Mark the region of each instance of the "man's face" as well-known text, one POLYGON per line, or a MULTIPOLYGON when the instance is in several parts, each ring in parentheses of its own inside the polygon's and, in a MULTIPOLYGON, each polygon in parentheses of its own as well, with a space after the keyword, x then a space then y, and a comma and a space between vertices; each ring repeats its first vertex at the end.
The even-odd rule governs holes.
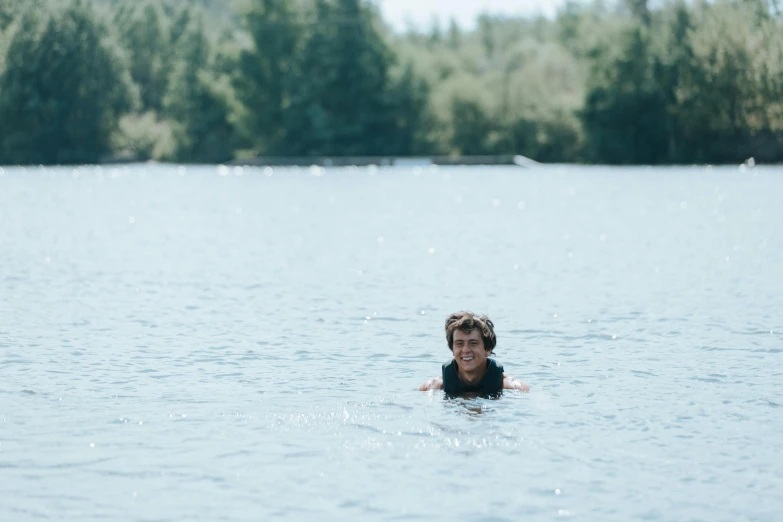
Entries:
POLYGON ((461 330, 455 330, 453 338, 453 355, 460 370, 464 372, 473 372, 479 369, 484 369, 486 364, 489 353, 485 349, 484 343, 479 329, 474 329, 468 333, 461 330))

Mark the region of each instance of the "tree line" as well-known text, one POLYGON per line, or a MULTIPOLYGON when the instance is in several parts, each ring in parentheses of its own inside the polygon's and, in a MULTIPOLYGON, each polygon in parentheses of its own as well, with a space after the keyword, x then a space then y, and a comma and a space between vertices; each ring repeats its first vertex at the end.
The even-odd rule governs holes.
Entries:
POLYGON ((521 154, 540 161, 624 164, 718 163, 740 162, 750 157, 762 162, 783 161, 783 23, 776 0, 669 1, 654 8, 645 0, 624 0, 617 4, 569 2, 553 17, 510 18, 481 15, 472 31, 435 19, 428 30, 391 31, 368 0, 245 0, 233 2, 157 0, 0 0, 0 164, 91 163, 116 159, 213 163, 258 156, 337 156, 521 154))

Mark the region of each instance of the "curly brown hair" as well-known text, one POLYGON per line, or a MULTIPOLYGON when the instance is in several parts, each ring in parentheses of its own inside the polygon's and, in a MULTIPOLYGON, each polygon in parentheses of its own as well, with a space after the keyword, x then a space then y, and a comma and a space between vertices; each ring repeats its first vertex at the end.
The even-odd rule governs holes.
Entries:
POLYGON ((486 352, 492 352, 497 344, 497 338, 494 329, 494 323, 485 315, 480 316, 468 311, 463 311, 451 314, 446 320, 445 325, 446 336, 449 348, 453 351, 453 344, 454 332, 458 329, 468 334, 475 329, 480 329, 486 352))

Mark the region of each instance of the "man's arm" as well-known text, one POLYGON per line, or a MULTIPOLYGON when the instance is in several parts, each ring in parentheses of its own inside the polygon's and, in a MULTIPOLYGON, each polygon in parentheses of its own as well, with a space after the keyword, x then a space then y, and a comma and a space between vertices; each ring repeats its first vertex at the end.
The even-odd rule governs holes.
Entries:
POLYGON ((418 390, 419 391, 439 390, 443 389, 443 382, 442 377, 437 377, 432 379, 431 379, 422 384, 418 390))
POLYGON ((503 388, 506 389, 519 390, 525 392, 529 392, 529 388, 526 384, 519 380, 504 373, 503 376, 503 388))

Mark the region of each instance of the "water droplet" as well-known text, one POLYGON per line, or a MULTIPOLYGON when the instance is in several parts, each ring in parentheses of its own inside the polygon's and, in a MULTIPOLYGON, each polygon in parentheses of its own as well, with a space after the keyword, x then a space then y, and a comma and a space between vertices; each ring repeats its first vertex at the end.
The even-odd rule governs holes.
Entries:
POLYGON ((739 167, 739 172, 743 172, 742 173, 746 172, 747 169, 745 164, 741 164, 739 167))
POLYGON ((612 339, 614 340, 618 337, 616 335, 612 335, 612 339))
POLYGON ((230 170, 227 166, 223 165, 219 165, 217 171, 218 169, 218 174, 221 176, 228 176, 230 172, 230 170))
POLYGON ((235 166, 233 170, 235 176, 242 176, 244 173, 244 168, 241 166, 235 166))
POLYGON ((91 442, 90 445, 91 448, 94 448, 95 447, 95 443, 91 442))
POLYGON ((555 489, 555 494, 557 495, 561 494, 561 490, 559 489, 555 489))
POLYGON ((569 258, 573 258, 574 257, 574 253, 573 252, 569 252, 568 255, 569 258))
POLYGON ((608 237, 604 234, 602 234, 599 237, 599 239, 601 242, 605 242, 607 238, 608 237))
POLYGON ((435 248, 429 248, 428 252, 430 253, 428 254, 434 254, 436 252, 435 248))
POLYGON ((378 237, 377 240, 378 243, 381 244, 384 242, 384 238, 382 237, 378 237))
POLYGON ((492 203, 495 208, 499 207, 501 203, 499 199, 493 199, 492 203))
POLYGON ((424 170, 420 167, 418 166, 413 168, 413 173, 415 176, 419 176, 422 175, 423 171, 424 170))
POLYGON ((137 424, 142 425, 143 423, 143 421, 139 421, 139 423, 137 424))
POLYGON ((323 168, 317 165, 311 165, 309 170, 311 175, 318 177, 322 176, 324 172, 323 168))
POLYGON ((178 166, 177 171, 180 176, 184 176, 187 172, 187 168, 184 166, 178 166))
POLYGON ((133 496, 135 499, 138 495, 137 492, 133 492, 133 496))
POLYGON ((135 219, 133 216, 129 216, 129 222, 130 224, 134 224, 136 220, 135 219))
POLYGON ((591 323, 592 321, 592 319, 588 319, 588 321, 586 322, 591 323))
POLYGON ((464 200, 463 199, 461 195, 456 195, 454 199, 455 203, 459 204, 460 203, 464 200))
POLYGON ((0 168, 0 176, 3 176, 4 174, 4 170, 1 166, 0 168))
POLYGON ((518 270, 519 266, 519 264, 516 264, 513 266, 514 270, 518 270))
POLYGON ((264 174, 268 177, 272 176, 274 172, 274 168, 268 166, 263 169, 264 174))
POLYGON ((422 315, 425 315, 426 313, 427 312, 423 310, 419 313, 422 315))
POLYGON ((730 262, 730 256, 726 256, 725 259, 726 262, 730 262))
POLYGON ((51 262, 51 258, 50 257, 46 257, 45 260, 46 263, 50 263, 51 262))
POLYGON ((524 210, 525 208, 525 202, 523 201, 519 201, 517 205, 517 208, 520 210, 524 210))
POLYGON ((557 318, 558 316, 558 314, 556 313, 552 315, 554 316, 552 317, 557 318))

